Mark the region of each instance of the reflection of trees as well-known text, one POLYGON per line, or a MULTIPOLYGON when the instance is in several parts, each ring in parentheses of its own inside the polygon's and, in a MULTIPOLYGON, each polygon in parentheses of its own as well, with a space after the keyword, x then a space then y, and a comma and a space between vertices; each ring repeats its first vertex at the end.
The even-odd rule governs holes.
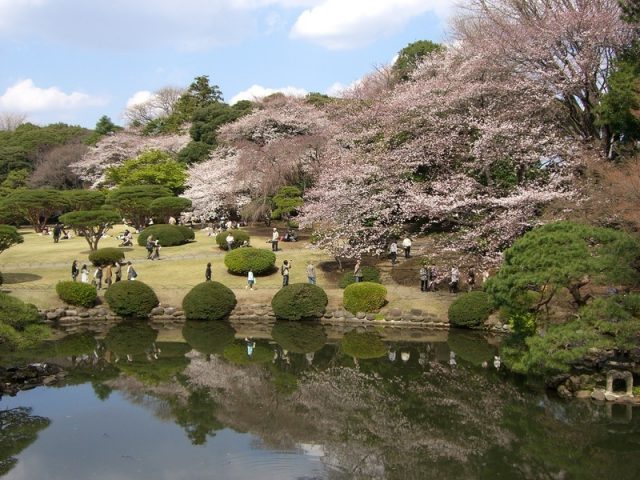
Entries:
POLYGON ((190 350, 190 346, 182 342, 157 342, 154 347, 153 351, 147 352, 143 355, 130 356, 131 361, 118 363, 118 368, 123 372, 130 373, 134 375, 144 383, 157 384, 171 380, 174 376, 182 372, 188 364, 190 360, 184 355, 190 350))
POLYGON ((225 427, 218 421, 216 414, 217 406, 206 389, 196 389, 189 394, 186 403, 175 398, 169 400, 174 414, 176 423, 184 429, 188 437, 194 445, 201 445, 205 444, 208 436, 214 436, 216 431, 225 427))
POLYGON ((143 353, 148 350, 152 349, 153 343, 157 337, 158 332, 143 322, 122 322, 109 330, 105 338, 105 345, 108 350, 118 356, 134 355, 143 353))
POLYGON ((209 355, 223 352, 224 348, 234 341, 235 331, 229 323, 221 321, 186 321, 182 330, 182 334, 186 342, 198 351, 204 354, 209 355))
POLYGON ((387 352, 387 348, 379 335, 374 332, 359 332, 352 330, 344 335, 341 341, 342 350, 348 355, 358 359, 370 359, 384 356, 387 352))
POLYGON ((309 322, 293 322, 277 321, 274 325, 271 332, 272 338, 284 349, 296 353, 306 353, 315 352, 319 350, 326 344, 327 337, 321 324, 309 322))
POLYGON ((37 438, 39 431, 49 426, 50 422, 47 418, 31 415, 32 408, 21 407, 5 410, 0 410, 0 475, 3 475, 10 471, 17 462, 15 456, 35 441, 37 438))

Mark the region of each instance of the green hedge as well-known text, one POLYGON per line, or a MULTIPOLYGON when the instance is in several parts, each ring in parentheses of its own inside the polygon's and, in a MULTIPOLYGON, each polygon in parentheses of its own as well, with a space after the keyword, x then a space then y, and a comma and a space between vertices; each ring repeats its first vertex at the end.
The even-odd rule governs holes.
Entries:
POLYGON ((124 252, 117 248, 108 247, 95 250, 89 254, 89 261, 95 266, 101 266, 112 265, 116 263, 124 260, 125 256, 124 252))
POLYGON ((134 355, 143 353, 150 349, 157 338, 158 332, 145 323, 139 322, 124 322, 115 326, 108 331, 105 340, 105 345, 108 350, 118 355, 134 355))
POLYGON ((182 332, 183 337, 188 344, 196 350, 206 355, 222 353, 225 347, 229 345, 234 341, 235 335, 235 331, 229 323, 220 321, 216 322, 186 321, 183 327, 182 332))
POLYGON ((373 332, 365 332, 359 333, 353 330, 344 335, 341 341, 341 348, 344 353, 352 357, 360 359, 369 359, 383 357, 387 352, 387 348, 379 335, 373 332))
POLYGON ((97 298, 97 291, 95 287, 89 284, 71 281, 61 281, 56 286, 56 291, 60 299, 64 302, 71 305, 80 306, 89 308, 95 305, 97 298))
POLYGON ((475 291, 463 294, 456 299, 450 306, 448 312, 448 317, 451 325, 458 327, 474 327, 482 325, 488 318, 491 312, 491 307, 489 295, 482 291, 475 291))
POLYGON ((225 255, 224 262, 230 274, 246 275, 251 269, 255 275, 260 275, 271 274, 276 270, 275 266, 276 256, 273 252, 268 250, 249 247, 250 248, 241 248, 233 250, 225 255))
POLYGON ((282 348, 294 353, 306 353, 315 352, 321 349, 326 344, 327 336, 321 325, 313 323, 289 322, 285 322, 277 321, 272 329, 271 336, 282 348))
POLYGON ((227 249, 227 244, 226 239, 229 233, 231 233, 234 239, 234 243, 233 248, 237 248, 241 246, 244 241, 249 242, 250 238, 249 234, 245 231, 237 229, 233 229, 218 233, 215 238, 215 240, 219 247, 225 250, 227 249))
POLYGON ((105 296, 110 308, 117 314, 123 317, 142 318, 146 318, 154 307, 158 305, 159 301, 153 289, 144 283, 139 281, 123 281, 114 283, 106 292, 105 296))
MULTIPOLYGON (((376 267, 370 266, 365 266, 361 268, 363 275, 363 282, 367 282, 380 283, 380 271, 376 267)), ((348 271, 343 274, 338 284, 339 288, 345 288, 349 285, 355 283, 355 279, 353 271, 348 271)))
POLYGON ((236 297, 232 290, 219 282, 212 281, 201 283, 192 288, 183 299, 182 306, 187 320, 217 320, 222 319, 228 316, 236 305, 236 297))
POLYGON ((24 330, 28 325, 39 322, 41 317, 34 304, 26 303, 19 299, 0 292, 0 322, 10 326, 17 330, 24 330))
POLYGON ((354 283, 346 287, 343 294, 343 302, 344 308, 354 314, 361 312, 375 312, 385 305, 387 292, 386 288, 381 284, 370 282, 362 282, 358 283, 354 283))
POLYGON ((278 319, 289 320, 300 320, 308 318, 315 318, 319 317, 323 314, 328 303, 328 297, 322 288, 316 285, 305 283, 294 283, 280 289, 273 298, 271 303, 273 311, 278 319))
POLYGON ((159 240, 161 247, 167 247, 181 245, 187 243, 195 238, 193 230, 187 227, 183 226, 167 224, 156 224, 148 227, 141 231, 138 237, 138 244, 141 246, 146 246, 146 243, 149 236, 152 235, 154 240, 159 240))

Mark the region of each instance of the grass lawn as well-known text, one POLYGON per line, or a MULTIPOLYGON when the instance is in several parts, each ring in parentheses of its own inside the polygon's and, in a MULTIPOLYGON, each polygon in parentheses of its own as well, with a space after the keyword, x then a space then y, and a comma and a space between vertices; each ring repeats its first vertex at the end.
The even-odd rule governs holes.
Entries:
MULTIPOLYGON (((179 306, 185 294, 194 286, 203 281, 207 261, 212 263, 212 279, 220 282, 234 290, 239 302, 248 301, 259 303, 268 303, 281 285, 281 277, 278 272, 265 277, 258 277, 255 291, 245 290, 246 277, 228 274, 223 261, 225 253, 216 246, 214 237, 208 237, 204 231, 196 230, 195 241, 186 245, 161 248, 159 261, 146 260, 146 248, 137 245, 137 236, 134 236, 134 247, 124 248, 125 259, 134 263, 139 279, 154 288, 162 304, 179 306)), ((77 237, 54 244, 52 236, 42 236, 29 229, 23 228, 24 243, 12 247, 0 255, 0 268, 5 278, 4 288, 10 290, 13 295, 44 308, 61 305, 55 290, 56 283, 62 280, 70 280, 71 264, 75 258, 81 266, 85 263, 93 270, 88 261, 89 248, 85 238, 77 237)), ((285 259, 292 263, 290 283, 306 282, 306 264, 310 260, 316 265, 317 283, 327 291, 331 308, 339 308, 342 303, 342 290, 336 287, 335 275, 326 274, 317 264, 334 260, 329 255, 311 246, 302 235, 302 241, 292 243, 280 242, 281 251, 277 252, 276 267, 280 266, 285 259)), ((391 280, 387 283, 389 307, 410 308, 420 308, 445 317, 450 299, 439 294, 423 294, 418 288, 401 286, 391 280)), ((271 250, 271 245, 267 241, 269 232, 263 228, 248 228, 252 246, 271 250)), ((111 236, 101 239, 99 247, 116 247, 121 242, 114 237, 125 230, 124 225, 118 225, 108 232, 111 236)))

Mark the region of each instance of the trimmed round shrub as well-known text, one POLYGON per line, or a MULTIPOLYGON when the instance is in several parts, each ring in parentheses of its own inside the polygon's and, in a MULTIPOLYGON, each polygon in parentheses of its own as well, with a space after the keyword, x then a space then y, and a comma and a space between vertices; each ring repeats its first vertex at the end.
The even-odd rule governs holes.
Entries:
POLYGON ((107 247, 109 248, 101 248, 94 251, 89 254, 89 261, 95 266, 102 266, 111 265, 124 260, 125 256, 124 252, 117 248, 107 247))
POLYGON ((200 352, 207 355, 211 354, 222 353, 225 347, 233 343, 235 336, 235 330, 226 322, 214 322, 186 321, 182 330, 182 334, 185 340, 191 347, 200 352))
POLYGON ((235 342, 224 349, 223 357, 228 361, 238 365, 242 365, 266 363, 271 362, 273 355, 273 351, 265 346, 256 344, 253 349, 253 352, 251 356, 248 355, 247 345, 242 342, 235 342))
POLYGON ((489 295, 485 292, 481 291, 475 291, 463 294, 456 299, 450 306, 448 312, 448 317, 451 325, 458 327, 465 327, 467 328, 480 326, 487 320, 491 312, 491 307, 489 295))
POLYGON ((183 299, 182 306, 187 320, 217 320, 222 319, 228 316, 236 305, 236 297, 232 290, 218 282, 213 281, 201 283, 192 288, 183 299))
POLYGON ((343 302, 344 308, 354 314, 361 312, 375 312, 385 305, 387 292, 386 288, 381 284, 370 282, 362 282, 358 283, 354 283, 346 287, 343 294, 343 302))
POLYGON ((105 340, 105 345, 108 350, 118 355, 133 355, 143 353, 151 348, 158 335, 158 332, 145 323, 137 322, 124 322, 115 326, 108 331, 105 340))
POLYGON ((318 318, 323 314, 328 303, 328 297, 322 288, 316 285, 305 283, 294 283, 280 289, 273 298, 271 303, 273 311, 278 319, 289 320, 300 320, 308 318, 318 318))
POLYGON ((17 330, 21 331, 31 324, 37 323, 42 319, 35 305, 26 303, 19 299, 0 292, 0 322, 10 326, 17 330))
POLYGON ((146 246, 147 238, 152 235, 154 240, 159 240, 160 245, 163 247, 167 247, 181 245, 187 243, 195 238, 193 231, 189 227, 167 224, 156 224, 148 227, 141 231, 138 237, 138 244, 141 246, 146 246))
POLYGON ((97 291, 95 287, 87 283, 68 281, 61 281, 56 286, 56 291, 60 299, 64 302, 70 305, 80 306, 89 308, 95 305, 97 298, 97 291))
POLYGON ((276 256, 273 252, 268 250, 249 247, 236 249, 231 251, 225 255, 224 262, 230 274, 246 275, 251 269, 255 275, 271 274, 276 270, 275 266, 276 256))
POLYGON ((341 347, 344 353, 352 357, 360 359, 370 359, 382 357, 387 353, 387 347, 377 333, 371 332, 365 332, 359 333, 353 330, 344 335, 341 341, 341 347))
POLYGON ((250 236, 246 231, 237 229, 233 229, 218 233, 215 238, 215 240, 219 247, 225 250, 227 249, 227 243, 226 239, 230 232, 233 237, 234 241, 233 248, 237 248, 241 246, 246 240, 247 244, 250 240, 250 236))
POLYGON ((294 322, 276 322, 271 333, 272 337, 282 348, 294 353, 309 353, 318 351, 326 344, 327 336, 321 325, 317 324, 294 322))
POLYGON ((105 297, 112 311, 123 317, 140 318, 147 318, 152 309, 158 305, 159 301, 153 289, 144 283, 139 281, 123 281, 112 284, 106 292, 105 297))
MULTIPOLYGON (((375 267, 371 266, 364 266, 361 268, 363 275, 363 282, 367 282, 380 283, 380 274, 379 270, 375 267)), ((345 288, 349 285, 355 283, 355 278, 352 270, 351 270, 344 273, 341 278, 338 284, 339 288, 345 288)))

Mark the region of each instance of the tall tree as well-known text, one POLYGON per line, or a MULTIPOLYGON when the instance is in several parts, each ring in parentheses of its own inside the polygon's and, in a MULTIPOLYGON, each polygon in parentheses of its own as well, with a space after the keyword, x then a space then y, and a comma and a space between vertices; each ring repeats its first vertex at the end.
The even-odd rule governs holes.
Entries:
POLYGON ((106 181, 119 186, 152 185, 157 185, 165 187, 177 194, 183 191, 187 176, 185 165, 177 161, 169 153, 158 150, 148 150, 135 158, 127 160, 120 166, 106 168, 106 181))
POLYGON ((92 251, 97 250, 99 242, 105 233, 113 227, 113 225, 121 221, 121 217, 116 211, 110 210, 95 210, 85 211, 81 210, 67 213, 60 216, 60 222, 72 228, 84 237, 92 251))
POLYGON ((141 230, 145 227, 152 215, 151 204, 156 198, 171 196, 171 191, 164 187, 156 185, 141 185, 137 186, 124 186, 110 191, 107 198, 107 204, 117 209, 123 217, 129 221, 137 228, 141 230))
POLYGON ((66 209, 67 203, 60 191, 41 189, 33 189, 31 190, 17 190, 10 194, 3 202, 7 208, 14 211, 20 215, 32 225, 36 232, 41 232, 51 216, 66 209))

